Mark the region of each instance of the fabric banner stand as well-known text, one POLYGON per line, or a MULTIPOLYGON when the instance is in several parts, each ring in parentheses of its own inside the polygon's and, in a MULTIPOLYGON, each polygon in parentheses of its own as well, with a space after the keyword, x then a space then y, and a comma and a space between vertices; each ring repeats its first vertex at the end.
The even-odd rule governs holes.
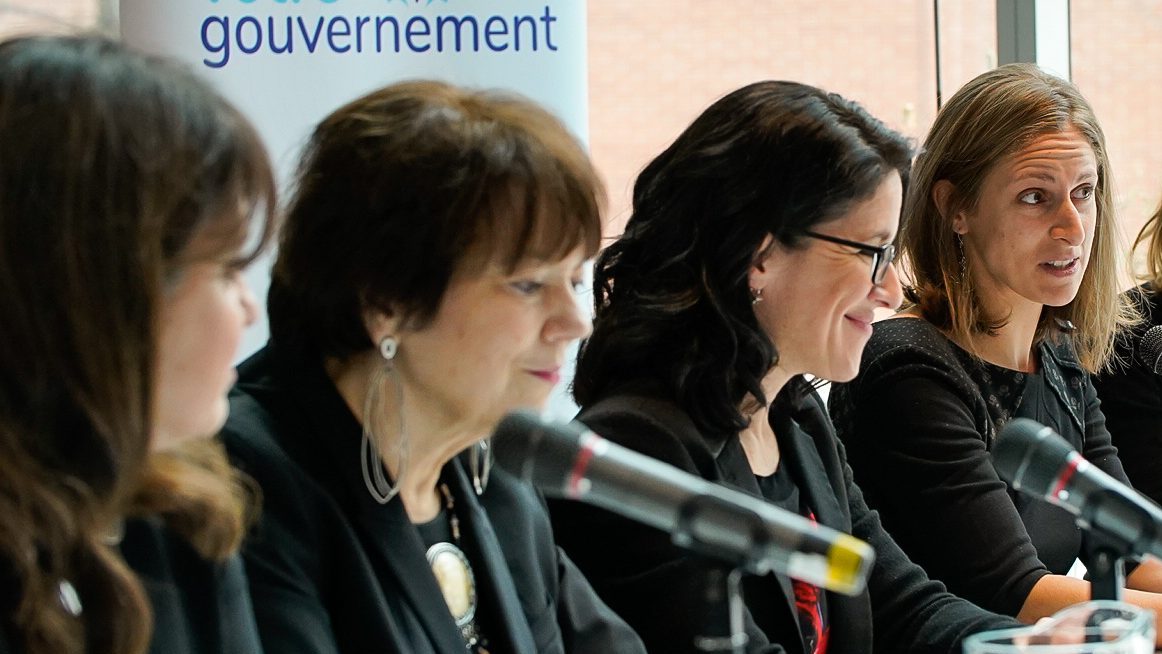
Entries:
MULTIPOLYGON (((120 0, 120 19, 123 41, 137 49, 174 58, 190 65, 253 120, 274 160, 284 190, 291 177, 301 147, 314 125, 334 109, 368 91, 398 80, 429 78, 477 88, 503 88, 518 91, 552 111, 585 143, 588 138, 586 0, 120 0)), ((550 403, 549 416, 570 419, 576 409, 564 391, 572 375, 572 358, 550 403)), ((244 337, 240 356, 245 356, 262 346, 269 335, 265 312, 244 337)), ((257 263, 247 275, 257 297, 264 298, 269 282, 269 262, 257 263)))

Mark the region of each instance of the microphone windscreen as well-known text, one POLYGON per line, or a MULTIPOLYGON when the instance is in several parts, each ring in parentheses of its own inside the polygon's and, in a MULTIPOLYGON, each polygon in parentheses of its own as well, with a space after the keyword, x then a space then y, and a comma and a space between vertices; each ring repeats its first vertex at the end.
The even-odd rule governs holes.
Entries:
POLYGON ((1028 418, 1015 418, 1002 429, 991 453, 994 466, 1000 477, 1019 490, 1039 495, 1045 495, 1050 492, 1073 449, 1067 442, 1050 428, 1028 418))
POLYGON ((558 424, 548 423, 531 411, 515 411, 504 417, 494 432, 492 447, 496 465, 540 488, 561 486, 571 470, 579 449, 579 441, 584 428, 576 424, 558 424))
POLYGON ((1162 325, 1155 325, 1147 330, 1138 342, 1137 354, 1140 361, 1145 365, 1147 369, 1156 374, 1162 373, 1162 325))

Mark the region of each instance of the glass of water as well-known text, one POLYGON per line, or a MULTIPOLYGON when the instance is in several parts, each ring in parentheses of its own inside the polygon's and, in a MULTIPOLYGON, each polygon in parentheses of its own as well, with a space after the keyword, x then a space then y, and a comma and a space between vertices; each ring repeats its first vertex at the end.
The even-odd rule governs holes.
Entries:
POLYGON ((1153 654, 1155 639, 1155 617, 1153 612, 1121 602, 1107 601, 1091 601, 1064 609, 1050 618, 1030 627, 979 633, 966 639, 962 647, 965 654, 1153 654))

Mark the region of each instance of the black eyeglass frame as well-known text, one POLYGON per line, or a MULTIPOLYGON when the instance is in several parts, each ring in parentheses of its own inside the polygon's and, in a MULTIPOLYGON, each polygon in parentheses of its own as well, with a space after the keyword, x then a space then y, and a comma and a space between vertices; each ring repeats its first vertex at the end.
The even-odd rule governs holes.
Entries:
POLYGON ((808 237, 856 249, 861 254, 872 257, 872 268, 871 277, 872 283, 878 286, 882 283, 888 269, 895 259, 897 252, 895 244, 876 245, 845 239, 808 230, 804 230, 803 234, 808 237))

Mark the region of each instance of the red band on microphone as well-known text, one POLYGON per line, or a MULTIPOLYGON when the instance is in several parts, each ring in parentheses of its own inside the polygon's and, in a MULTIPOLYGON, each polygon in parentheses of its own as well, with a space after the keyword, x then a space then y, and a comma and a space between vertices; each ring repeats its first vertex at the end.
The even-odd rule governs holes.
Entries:
POLYGON ((1052 497, 1058 497, 1076 472, 1079 466, 1084 459, 1078 452, 1075 451, 1070 453, 1065 466, 1059 474, 1051 493, 1052 497))
POLYGON ((587 468, 596 452, 596 447, 603 439, 592 432, 587 432, 581 437, 580 448, 570 474, 567 489, 568 498, 575 499, 584 494, 585 490, 582 486, 587 468))

